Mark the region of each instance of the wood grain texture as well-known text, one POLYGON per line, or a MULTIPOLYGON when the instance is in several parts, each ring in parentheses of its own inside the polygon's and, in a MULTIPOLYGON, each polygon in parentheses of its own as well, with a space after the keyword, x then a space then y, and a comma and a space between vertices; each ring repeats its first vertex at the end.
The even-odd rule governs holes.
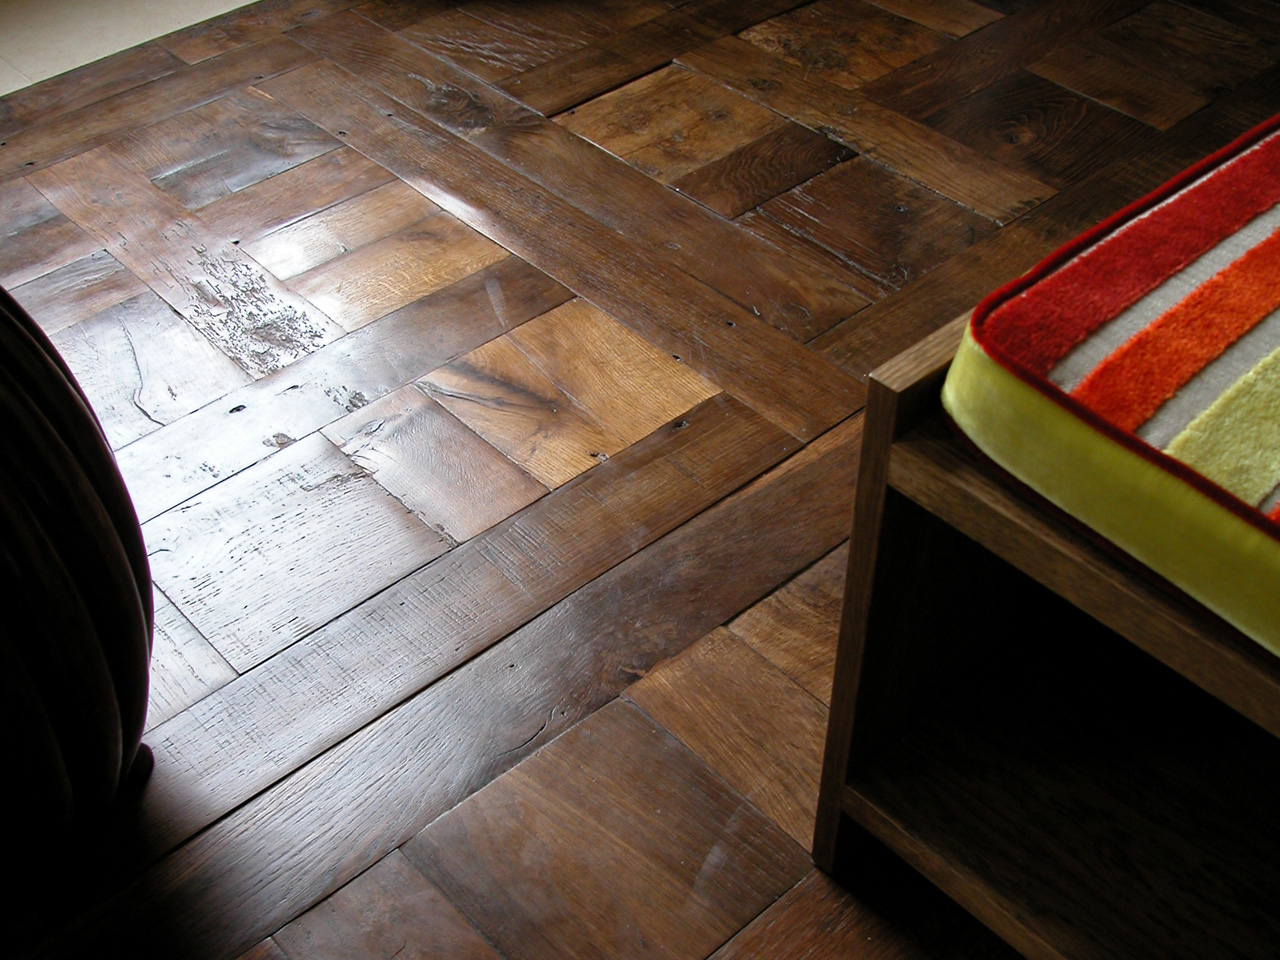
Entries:
POLYGON ((1000 19, 1002 15, 997 11, 971 0, 872 0, 875 5, 907 19, 954 38, 964 36, 1000 19))
POLYGON ((126 267, 105 250, 98 250, 12 289, 13 296, 48 335, 53 335, 102 311, 149 292, 147 287, 126 267))
POLYGON ((253 379, 199 334, 154 293, 148 290, 54 333, 51 338, 89 400, 111 446, 117 449, 178 419, 253 379))
POLYGON ((324 428, 323 433, 350 458, 424 522, 454 542, 466 541, 529 505, 548 490, 428 396, 419 384, 407 385, 324 428))
POLYGON ((145 524, 143 528, 156 583, 239 673, 252 667, 444 552, 450 545, 411 514, 323 437, 316 434, 292 444, 261 464, 145 524), (351 545, 373 528, 379 545, 378 551, 354 552, 351 545), (279 586, 264 589, 274 578, 279 586))
POLYGON ((269 937, 247 950, 239 956, 238 960, 289 960, 273 939, 269 937))
POLYGON ((274 935, 273 939, 290 960, 373 960, 392 956, 409 960, 454 960, 501 960, 500 955, 471 927, 454 906, 397 851, 393 852, 274 935))
POLYGON ((350 142, 481 232, 575 290, 580 295, 800 437, 810 438, 858 407, 860 387, 815 364, 814 355, 710 289, 665 268, 632 241, 608 231, 616 255, 606 262, 594 261, 584 248, 608 229, 435 125, 409 117, 389 117, 397 103, 333 67, 294 71, 286 84, 273 83, 269 90, 326 128, 340 124, 351 132, 350 142), (557 224, 555 242, 548 242, 547 226, 557 224), (525 199, 517 208, 506 205, 516 195, 525 199), (467 201, 460 200, 465 174, 467 201), (476 195, 479 183, 487 198, 476 195))
POLYGON ((802 847, 811 843, 826 725, 826 708, 776 667, 727 631, 719 628, 627 689, 623 696, 678 739, 802 847))
POLYGON ((871 101, 858 91, 839 91, 812 82, 802 70, 738 38, 728 37, 680 55, 679 62, 708 75, 806 126, 833 137, 858 152, 998 222, 1006 224, 1054 193, 1052 188, 1020 172, 997 165, 974 150, 910 118, 871 101))
POLYGON ((727 625, 729 630, 778 667, 821 702, 829 704, 849 548, 845 545, 832 552, 779 590, 758 602, 727 625))
POLYGON ((187 63, 197 63, 257 42, 265 41, 312 19, 323 17, 353 5, 356 0, 266 0, 205 20, 162 37, 158 42, 167 50, 187 63))
POLYGON ((100 244, 63 215, 23 178, 14 178, 0 185, 0 258, 0 286, 11 289, 99 250, 100 244))
MULTIPOLYGON (((681 270, 700 279, 771 324, 805 340, 863 304, 839 271, 818 270, 789 258, 694 204, 660 187, 628 165, 447 64, 354 17, 339 17, 294 35, 300 41, 384 90, 404 105, 469 142, 601 222, 629 236, 644 247, 659 250, 681 270), (705 257, 707 248, 723 251, 722 256, 705 257), (594 185, 589 191, 580 189, 584 180, 594 185)), ((383 113, 395 113, 392 104, 383 113)))
POLYGON ((426 50, 454 64, 486 82, 493 83, 567 53, 583 45, 586 41, 544 33, 539 36, 512 30, 470 15, 466 9, 455 9, 433 14, 399 31, 401 35, 426 50))
POLYGON ((761 211, 795 232, 836 253, 883 285, 894 289, 909 284, 945 260, 995 231, 996 224, 860 156, 841 164, 802 185, 764 204, 761 211))
POLYGON ((196 217, 116 156, 109 146, 88 152, 32 175, 32 182, 69 217, 105 244, 108 251, 147 283, 174 310, 249 373, 258 377, 280 368, 342 334, 342 329, 244 256, 236 246, 212 234, 196 217))
POLYGON ((396 389, 570 297, 569 292, 513 256, 348 335, 284 369, 228 394, 220 404, 211 404, 119 451, 118 460, 141 518, 147 520, 262 459, 278 449, 281 437, 299 439, 396 389))
POLYGON ((155 624, 151 657, 151 674, 147 718, 148 731, 234 679, 236 673, 228 663, 163 594, 156 591, 155 624))
POLYGON ((433 13, 452 9, 457 6, 456 0, 366 0, 353 8, 357 13, 388 30, 397 31, 405 28, 433 13))
POLYGON ((695 757, 633 707, 617 701, 601 709, 432 824, 404 847, 404 853, 506 954, 528 959, 561 957, 590 943, 593 957, 703 956, 802 877, 806 865, 803 851, 701 765, 695 757))

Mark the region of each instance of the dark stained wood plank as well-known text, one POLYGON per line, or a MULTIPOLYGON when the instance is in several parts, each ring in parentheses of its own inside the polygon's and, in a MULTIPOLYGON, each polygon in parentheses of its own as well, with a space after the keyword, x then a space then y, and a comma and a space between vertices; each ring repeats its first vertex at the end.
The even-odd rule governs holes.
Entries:
POLYGON ((516 258, 512 257, 385 317, 296 362, 288 368, 246 386, 121 450, 117 456, 140 518, 147 520, 268 456, 278 447, 278 437, 300 438, 336 420, 569 298, 571 293, 516 258))
POLYGON ((354 150, 342 147, 215 201, 200 209, 199 218, 221 236, 244 243, 393 181, 394 176, 354 150))
POLYGON ((847 544, 831 553, 776 592, 758 602, 730 623, 728 629, 781 669, 823 703, 829 703, 848 556, 847 544))
POLYGON ((269 233, 255 241, 242 244, 242 249, 278 278, 287 280, 364 246, 408 228, 439 210, 435 204, 404 183, 393 178, 389 182, 345 200, 269 233))
POLYGON ((726 630, 718 629, 678 656, 658 666, 624 693, 624 698, 632 702, 684 744, 804 849, 811 844, 826 728, 826 708, 784 673, 726 630))
POLYGON ((288 285, 350 332, 505 258, 508 252, 448 213, 439 210, 397 232, 335 258, 289 280, 288 285))
POLYGON ((1060 188, 1078 180, 1122 155, 1141 152, 1152 140, 1150 128, 1103 105, 1084 98, 1029 72, 1017 72, 926 117, 929 125, 999 162, 1060 188))
POLYGON ((350 131, 350 142, 479 231, 566 284, 606 312, 802 438, 810 438, 858 408, 861 389, 814 362, 814 355, 707 287, 664 266, 635 243, 619 235, 433 124, 395 114, 396 102, 334 67, 316 67, 293 72, 286 83, 273 83, 268 90, 322 125, 350 131), (612 255, 602 260, 599 251, 612 249, 612 255))
POLYGON ((472 16, 463 8, 434 14, 401 30, 400 34, 415 44, 487 82, 494 83, 574 50, 599 37, 577 40, 546 34, 535 36, 507 29, 501 25, 472 16))
POLYGON ((810 179, 851 156, 853 152, 839 142, 794 123, 788 123, 672 181, 672 186, 728 218, 733 218, 800 183, 810 179))
POLYGON ((1099 44, 1098 38, 1085 38, 1054 49, 1044 58, 1028 66, 1029 71, 1060 86, 1091 98, 1159 129, 1166 129, 1209 102, 1208 98, 1175 79, 1161 78, 1118 60, 1099 44))
POLYGON ((189 64, 194 64, 257 42, 264 41, 312 19, 326 16, 352 6, 357 0, 260 0, 219 16, 208 19, 166 35, 157 42, 173 54, 189 64))
POLYGON ((776 220, 756 208, 737 217, 735 222, 784 250, 795 259, 810 263, 824 270, 842 270, 848 278, 848 283, 873 302, 882 298, 894 290, 869 275, 850 268, 846 261, 819 244, 788 229, 776 220))
POLYGON ((407 106, 462 138, 604 223, 659 252, 680 269, 700 279, 775 326, 806 340, 856 309, 862 302, 840 273, 820 271, 794 261, 694 204, 661 188, 634 169, 436 58, 353 17, 337 17, 294 36, 328 58, 374 83, 407 106), (722 251, 717 257, 704 256, 707 248, 722 251), (594 187, 583 191, 584 180, 594 187))
POLYGON ((149 730, 185 709, 233 679, 237 675, 228 663, 163 594, 156 590, 155 624, 151 657, 151 677, 146 725, 149 730))
POLYGON ((795 442, 737 402, 718 396, 655 436, 632 447, 396 584, 158 727, 150 738, 157 765, 142 801, 139 849, 154 855, 183 840, 498 641, 563 598, 698 513, 795 448, 795 442))
POLYGON ((106 245, 107 250, 146 282, 188 322, 252 375, 260 376, 284 366, 341 335, 342 329, 243 255, 235 245, 215 235, 178 203, 125 163, 107 145, 32 174, 32 182, 69 217, 106 245))
POLYGON ((23 178, 14 178, 0 185, 0 286, 10 289, 50 272, 99 249, 100 243, 67 218, 23 178))
POLYGON ((734 89, 811 128, 840 140, 851 148, 984 215, 1004 224, 1053 194, 1053 189, 1022 173, 993 164, 990 159, 916 121, 867 99, 859 91, 844 91, 814 83, 801 70, 737 38, 729 37, 681 55, 679 62, 710 75, 734 89))
POLYGON ((671 737, 633 707, 617 702, 606 706, 433 823, 403 848, 407 857, 448 895, 466 917, 505 953, 535 960, 573 956, 588 942, 599 957, 703 957, 804 875, 808 857, 770 822, 748 806, 671 737))
POLYGON ((820 83, 851 89, 946 46, 947 38, 929 28, 895 15, 863 0, 820 0, 759 24, 739 34, 741 38, 802 69, 808 77, 820 83))
POLYGON ((863 91, 873 100, 917 119, 949 105, 1004 78, 1047 54, 1053 48, 1128 15, 1145 5, 1146 0, 1081 0, 1068 4, 1038 2, 867 84, 863 91))
POLYGON ((213 201, 281 173, 340 146, 340 142, 253 89, 239 91, 132 133, 120 145, 118 150, 154 182, 189 209, 195 210, 213 201))
POLYGON ((379 960, 393 956, 408 960, 436 958, 455 960, 503 960, 498 953, 469 925, 456 908, 397 851, 393 851, 376 864, 274 935, 273 939, 291 960, 379 960))
POLYGON ((267 938, 239 956, 238 960, 290 960, 275 942, 273 938, 267 938))
POLYGON ((251 381, 251 377, 191 327, 154 293, 148 290, 53 334, 51 340, 71 369, 94 410, 113 448, 120 448, 251 381))
POLYGON ((429 397, 419 384, 410 384, 366 406, 322 430, 329 439, 430 527, 455 542, 467 541, 546 494, 548 488, 531 477, 429 397))
POLYGON ((1210 15, 1251 32, 1256 36, 1270 43, 1280 42, 1280 12, 1275 5, 1267 0, 1184 0, 1182 5, 1210 15))
MULTIPOLYGON (((815 441, 778 468, 575 593, 491 650, 455 671, 212 827, 71 927, 61 927, 48 952, 65 952, 140 928, 165 932, 155 938, 156 950, 190 959, 234 955, 299 915, 503 771, 606 703, 651 666, 687 646, 839 542, 847 533, 851 491, 860 441, 858 418, 815 441), (305 856, 297 856, 302 837, 307 838, 305 856)), ((172 808, 187 809, 180 793, 172 808)))
POLYGON ((897 288, 911 283, 945 260, 995 231, 995 223, 862 157, 857 157, 766 203, 760 210, 786 227, 832 251, 886 286, 897 288))
POLYGON ((312 59, 312 55, 287 39, 279 38, 244 48, 186 69, 182 69, 101 100, 76 108, 48 121, 6 135, 0 147, 0 179, 51 164, 108 141, 133 128, 158 121, 222 96, 232 89, 287 71, 312 59))
POLYGON ((444 552, 451 545, 421 522, 318 433, 304 439, 176 509, 147 522, 143 528, 156 584, 239 673, 249 669, 444 552), (368 536, 379 545, 375 551, 353 549, 359 538, 368 536))
POLYGON ((964 36, 1000 19, 1000 13, 971 0, 871 0, 875 5, 907 19, 954 38, 964 36))
POLYGON ((46 333, 52 335, 95 314, 148 291, 146 286, 126 267, 104 250, 99 249, 60 268, 13 288, 10 292, 46 333))
POLYGON ((353 8, 360 15, 391 31, 397 31, 405 28, 433 13, 452 9, 458 5, 456 0, 367 0, 353 8))
POLYGON ((49 122, 59 116, 102 100, 173 72, 184 64, 158 44, 152 42, 139 45, 23 88, 0 98, 0 140, 25 127, 49 122))

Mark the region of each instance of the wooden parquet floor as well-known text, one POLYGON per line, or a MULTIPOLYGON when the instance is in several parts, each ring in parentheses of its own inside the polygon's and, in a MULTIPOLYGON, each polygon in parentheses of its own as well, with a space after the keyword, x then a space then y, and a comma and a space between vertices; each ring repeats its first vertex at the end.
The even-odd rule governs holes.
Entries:
POLYGON ((79 957, 112 942, 145 957, 771 958, 1005 956, 1002 944, 889 861, 856 893, 814 872, 808 859, 867 373, 1077 233, 1280 109, 1280 9, 1264 0, 815 0, 566 0, 528 4, 512 0, 267 0, 0 99, 0 280, 49 332, 95 403, 142 518, 159 601, 148 734, 157 765, 138 812, 50 857, 49 875, 8 901, 10 952, 79 957))

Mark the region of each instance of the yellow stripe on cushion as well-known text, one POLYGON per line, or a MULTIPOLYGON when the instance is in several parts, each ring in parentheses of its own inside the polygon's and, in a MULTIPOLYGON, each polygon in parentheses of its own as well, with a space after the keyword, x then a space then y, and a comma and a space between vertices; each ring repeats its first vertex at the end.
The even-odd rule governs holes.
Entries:
POLYGON ((1280 351, 1278 347, 1225 391, 1170 442, 1165 451, 1250 504, 1257 504, 1273 490, 1280 479, 1280 351))
POLYGON ((967 329, 942 390, 943 407, 974 444, 1004 470, 1165 578, 1275 654, 1280 655, 1280 542, 1179 478, 1099 432, 1002 367, 982 349, 967 329))

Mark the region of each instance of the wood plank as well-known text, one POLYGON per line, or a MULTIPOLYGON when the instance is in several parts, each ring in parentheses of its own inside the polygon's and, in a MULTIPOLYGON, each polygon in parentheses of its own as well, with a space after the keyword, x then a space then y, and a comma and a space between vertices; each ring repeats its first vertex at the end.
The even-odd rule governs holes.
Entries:
POLYGON ((912 119, 869 100, 860 91, 842 91, 814 83, 801 70, 738 38, 728 37, 681 55, 678 62, 700 71, 800 123, 836 139, 872 159, 1002 224, 1014 219, 1055 193, 1052 188, 1022 173, 1002 167, 968 147, 912 119))
POLYGON ((273 231, 286 227, 299 220, 394 181, 393 175, 354 150, 341 147, 268 179, 228 195, 201 208, 199 218, 215 232, 235 242, 247 243, 273 231))
POLYGON ((964 36, 1000 19, 1002 15, 997 11, 972 0, 871 0, 875 5, 907 19, 954 38, 964 36))
POLYGON ((76 377, 114 449, 118 448, 184 416, 253 379, 199 334, 153 292, 146 291, 53 334, 50 338, 76 377))
POLYGON ((406 43, 353 17, 338 17, 294 35, 320 53, 374 83, 403 104, 460 137, 599 220, 667 258, 680 269, 700 279, 776 327, 806 339, 850 313, 863 303, 841 272, 823 271, 793 260, 692 203, 661 188, 634 169, 474 79, 406 43), (705 257, 706 249, 722 250, 722 256, 705 257), (580 188, 584 180, 593 183, 591 191, 580 188))
POLYGON ((98 148, 31 175, 32 182, 66 215, 104 243, 109 252, 147 282, 182 317, 253 376, 259 377, 290 363, 344 333, 342 328, 246 258, 235 245, 215 235, 178 203, 129 166, 109 146, 98 148))
POLYGON ((1152 142, 1153 130, 1137 121, 1022 70, 1009 75, 990 86, 927 116, 926 123, 1010 168, 1018 169, 1060 189, 1122 156, 1141 153, 1152 142))
POLYGON ((456 958, 460 960, 502 960, 499 954, 486 942, 447 899, 398 851, 393 851, 375 865, 276 933, 273 939, 292 960, 380 960, 387 957, 422 958, 456 958))
POLYGON ((158 44, 151 42, 135 46, 0 97, 0 140, 25 127, 46 123, 64 114, 100 101, 176 71, 184 64, 158 44))
POLYGON ((914 62, 867 84, 863 89, 872 100, 917 119, 960 100, 1004 78, 1047 54, 1050 50, 1086 32, 1094 31, 1126 16, 1145 5, 1146 0, 1083 0, 1067 5, 1044 2, 1035 3, 914 62))
POLYGON ((315 433, 176 509, 147 522, 143 527, 155 582, 238 672, 246 671, 444 552, 451 545, 417 519, 323 437, 315 433), (356 550, 354 544, 365 536, 378 543, 377 550, 356 550))
POLYGON ((545 34, 535 36, 510 30, 500 25, 471 16, 467 7, 433 14, 399 31, 402 36, 424 49, 487 82, 494 83, 577 49, 589 40, 575 40, 545 34))
POLYGON ((499 261, 509 253, 447 212, 438 210, 401 230, 337 257, 289 280, 289 287, 330 316, 346 330, 352 331, 499 261))
POLYGON ((718 629, 678 656, 660 665, 622 695, 674 736, 806 850, 811 844, 827 716, 825 707, 780 670, 726 630, 718 629))
POLYGON ((222 403, 209 405, 119 451, 118 459, 140 518, 147 520, 268 456, 278 447, 277 436, 300 438, 403 386, 442 364, 569 298, 572 294, 515 257, 511 257, 356 331, 284 369, 226 395, 222 403))
POLYGON ((849 551, 847 544, 832 552, 778 591, 761 600, 728 624, 729 630, 778 667, 820 701, 829 704, 849 551))
POLYGON ((907 286, 944 261, 995 231, 997 224, 862 157, 857 157, 764 204, 760 210, 786 227, 837 254, 888 288, 907 286))
POLYGON ((99 250, 100 244, 67 218, 23 178, 14 178, 0 185, 0 279, 0 286, 11 289, 99 250))
POLYGON ((455 543, 471 539, 544 495, 548 490, 474 433, 427 395, 419 384, 411 384, 375 401, 323 429, 325 436, 425 523, 455 543))
POLYGON ((1029 71, 1060 86, 1098 101, 1114 109, 1159 129, 1166 129, 1209 102, 1209 98, 1176 80, 1158 77, 1107 55, 1094 38, 1086 38, 1054 49, 1045 57, 1028 66, 1029 71))
POLYGON ((214 99, 235 88, 287 71, 313 59, 311 54, 290 40, 278 38, 238 50, 190 68, 179 70, 101 100, 78 107, 47 121, 6 135, 0 149, 0 180, 16 173, 26 173, 57 162, 115 138, 133 128, 158 121, 214 99))
POLYGON ((241 954, 238 960, 290 960, 275 942, 273 938, 268 938, 241 954))
POLYGON ((808 863, 803 851, 635 708, 619 701, 605 707, 446 814, 404 846, 404 852, 502 952, 538 960, 566 957, 590 942, 601 957, 702 957, 801 878, 808 863))
POLYGON ((191 210, 279 174, 340 146, 340 142, 252 88, 233 93, 132 133, 119 144, 120 153, 152 181, 191 210))
POLYGON ((672 181, 672 186, 726 217, 733 218, 785 191, 816 176, 852 155, 852 151, 839 142, 794 123, 788 123, 672 181))
POLYGON ((929 28, 895 15, 863 0, 818 1, 758 24, 739 34, 741 38, 803 70, 806 76, 819 83, 851 89, 947 46, 947 38, 929 28))
POLYGON ((187 63, 192 64, 268 39, 313 19, 320 18, 350 7, 357 0, 259 0, 253 3, 170 33, 157 42, 187 63))
POLYGON ((317 66, 292 73, 284 84, 273 82, 268 90, 324 126, 350 130, 349 141, 461 219, 566 285, 650 341, 668 351, 801 438, 810 438, 858 407, 861 389, 814 362, 813 354, 707 287, 664 266, 636 244, 617 234, 438 127, 410 116, 394 116, 396 102, 334 67, 317 66))
POLYGON ((235 678, 236 673, 226 661, 181 613, 163 593, 157 590, 148 706, 146 725, 147 731, 185 709, 235 678))
POLYGON ((720 395, 686 416, 687 427, 668 427, 438 559, 157 728, 151 740, 157 764, 143 799, 138 849, 155 855, 188 837, 482 651, 608 569, 698 513, 795 448, 795 442, 742 405, 720 395))
POLYGON ((431 13, 453 9, 457 4, 457 0, 367 0, 353 8, 355 12, 388 30, 397 31, 409 26, 431 13))
POLYGON ((408 228, 439 210, 435 204, 401 181, 393 178, 389 182, 321 210, 242 246, 245 252, 280 279, 288 280, 357 249, 408 228))
POLYGON ((65 266, 15 287, 10 292, 47 334, 53 335, 88 318, 101 311, 148 292, 148 288, 126 267, 105 250, 99 249, 93 253, 75 260, 65 266))
MULTIPOLYGON (((857 417, 816 441, 777 468, 577 592, 494 648, 453 672, 206 831, 72 926, 59 927, 47 951, 56 954, 142 928, 165 930, 155 949, 194 960, 232 955, 261 940, 355 876, 476 790, 609 700, 655 663, 677 652, 838 543, 847 534, 849 499, 860 441, 857 417), (307 838, 305 856, 297 855, 302 837, 307 838)), ((203 793, 178 794, 169 809, 182 810, 203 793)))

